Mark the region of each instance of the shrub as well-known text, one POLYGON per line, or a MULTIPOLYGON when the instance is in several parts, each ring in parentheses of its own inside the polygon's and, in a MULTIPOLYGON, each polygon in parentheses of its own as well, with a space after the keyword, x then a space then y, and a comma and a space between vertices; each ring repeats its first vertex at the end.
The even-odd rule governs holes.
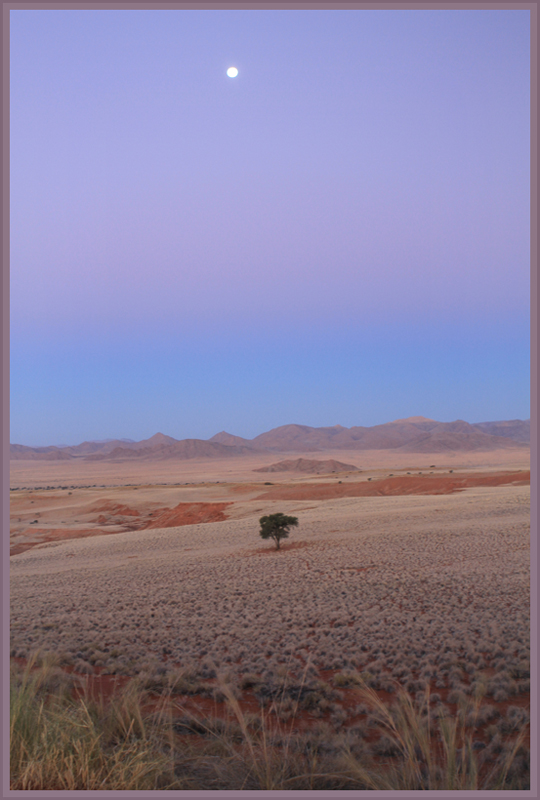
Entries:
POLYGON ((355 672, 340 673, 336 674, 333 678, 333 682, 335 686, 340 687, 348 687, 361 684, 362 680, 359 674, 355 672))

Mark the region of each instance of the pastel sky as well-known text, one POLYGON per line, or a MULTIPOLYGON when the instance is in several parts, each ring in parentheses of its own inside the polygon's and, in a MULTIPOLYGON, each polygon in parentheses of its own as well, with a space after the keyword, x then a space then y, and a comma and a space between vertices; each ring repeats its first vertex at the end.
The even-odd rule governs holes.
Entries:
POLYGON ((75 444, 84 440, 124 437, 140 440, 160 431, 177 438, 208 438, 222 429, 249 438, 280 424, 373 425, 413 415, 472 422, 529 417, 530 189, 530 16, 527 10, 11 10, 11 442, 30 445, 75 444), (226 77, 228 66, 238 67, 237 78, 226 77))

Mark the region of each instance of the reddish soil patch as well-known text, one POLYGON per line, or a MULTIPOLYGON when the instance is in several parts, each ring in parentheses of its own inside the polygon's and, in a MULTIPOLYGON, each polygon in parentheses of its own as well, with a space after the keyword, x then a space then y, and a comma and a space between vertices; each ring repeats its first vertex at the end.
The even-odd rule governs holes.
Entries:
POLYGON ((93 511, 103 511, 108 512, 109 516, 101 514, 96 521, 101 525, 105 524, 114 525, 122 524, 126 530, 140 530, 180 526, 184 525, 220 521, 226 520, 224 509, 232 503, 228 502, 218 503, 197 502, 189 503, 179 503, 175 508, 158 508, 153 511, 144 513, 132 508, 110 502, 93 507, 93 511), (137 519, 126 521, 125 516, 132 517, 137 517, 137 519))
POLYGON ((223 521, 227 519, 224 510, 233 503, 229 502, 214 503, 181 503, 172 509, 165 509, 154 516, 152 520, 142 526, 141 529, 145 529, 171 527, 193 524, 223 521))
POLYGON ((94 512, 103 512, 110 515, 132 516, 139 517, 141 512, 128 506, 112 502, 112 501, 94 503, 89 509, 94 512))
POLYGON ((37 529, 32 531, 33 535, 39 535, 39 541, 34 541, 20 542, 10 547, 10 555, 17 555, 39 545, 57 541, 84 538, 100 535, 111 535, 119 531, 111 531, 94 528, 92 529, 37 529))
POLYGON ((449 494, 475 487, 494 487, 504 485, 530 485, 530 471, 496 473, 431 475, 399 476, 373 481, 361 481, 342 484, 337 483, 293 485, 283 485, 272 487, 253 499, 260 500, 295 500, 330 499, 343 497, 421 495, 432 494, 449 494))
POLYGON ((32 541, 20 541, 10 547, 10 555, 17 555, 40 544, 63 540, 83 538, 100 535, 110 535, 130 531, 182 526, 186 525, 222 521, 227 519, 224 511, 232 502, 212 503, 181 503, 172 509, 166 508, 157 510, 143 517, 139 511, 122 505, 107 502, 93 507, 93 511, 106 511, 113 516, 100 515, 95 522, 102 526, 115 526, 115 530, 109 530, 105 527, 80 529, 68 528, 45 528, 29 529, 28 533, 32 535, 32 541), (126 522, 118 516, 138 518, 126 522))

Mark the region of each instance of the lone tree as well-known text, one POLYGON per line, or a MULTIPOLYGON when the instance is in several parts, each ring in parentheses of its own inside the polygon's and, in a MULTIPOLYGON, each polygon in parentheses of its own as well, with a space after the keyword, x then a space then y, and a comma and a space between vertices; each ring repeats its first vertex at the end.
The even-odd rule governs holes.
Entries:
POLYGON ((281 513, 273 514, 261 517, 259 521, 261 526, 260 535, 264 540, 270 538, 275 541, 277 550, 280 550, 280 543, 281 539, 288 538, 289 534, 289 527, 298 526, 298 518, 291 516, 287 516, 281 513))

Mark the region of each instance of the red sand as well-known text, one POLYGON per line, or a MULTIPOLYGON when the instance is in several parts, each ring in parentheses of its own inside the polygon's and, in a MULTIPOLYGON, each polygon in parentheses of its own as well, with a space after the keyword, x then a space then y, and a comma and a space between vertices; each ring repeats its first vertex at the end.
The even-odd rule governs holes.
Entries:
POLYGON ((420 495, 433 494, 449 494, 475 487, 494 487, 508 484, 519 485, 528 485, 530 481, 530 471, 470 474, 457 475, 450 474, 398 476, 374 481, 362 481, 346 483, 307 484, 301 486, 287 485, 273 486, 254 499, 259 500, 322 500, 342 497, 420 495))
POLYGON ((194 503, 181 503, 172 509, 165 509, 155 517, 147 524, 143 525, 141 529, 173 527, 192 524, 222 521, 227 519, 224 511, 232 502, 212 503, 196 502, 194 503))
POLYGON ((116 530, 110 530, 105 527, 80 529, 74 528, 44 528, 28 529, 32 536, 33 541, 20 541, 10 547, 10 555, 16 555, 41 544, 64 540, 83 538, 100 535, 111 535, 128 531, 172 527, 227 520, 224 509, 233 503, 228 502, 218 503, 181 503, 172 509, 162 509, 145 518, 140 512, 127 506, 120 505, 108 502, 93 507, 93 511, 106 511, 110 514, 134 517, 140 518, 127 523, 120 522, 102 514, 96 520, 99 526, 114 525, 116 530))
POLYGON ((139 511, 128 506, 110 501, 104 501, 102 502, 94 503, 90 508, 91 511, 96 512, 103 512, 110 515, 131 516, 139 517, 141 515, 139 511))
POLYGON ((16 555, 39 545, 56 541, 90 537, 100 535, 111 535, 119 531, 109 531, 95 528, 91 529, 69 529, 36 529, 32 531, 32 535, 40 535, 39 541, 21 542, 10 547, 10 555, 16 555))

